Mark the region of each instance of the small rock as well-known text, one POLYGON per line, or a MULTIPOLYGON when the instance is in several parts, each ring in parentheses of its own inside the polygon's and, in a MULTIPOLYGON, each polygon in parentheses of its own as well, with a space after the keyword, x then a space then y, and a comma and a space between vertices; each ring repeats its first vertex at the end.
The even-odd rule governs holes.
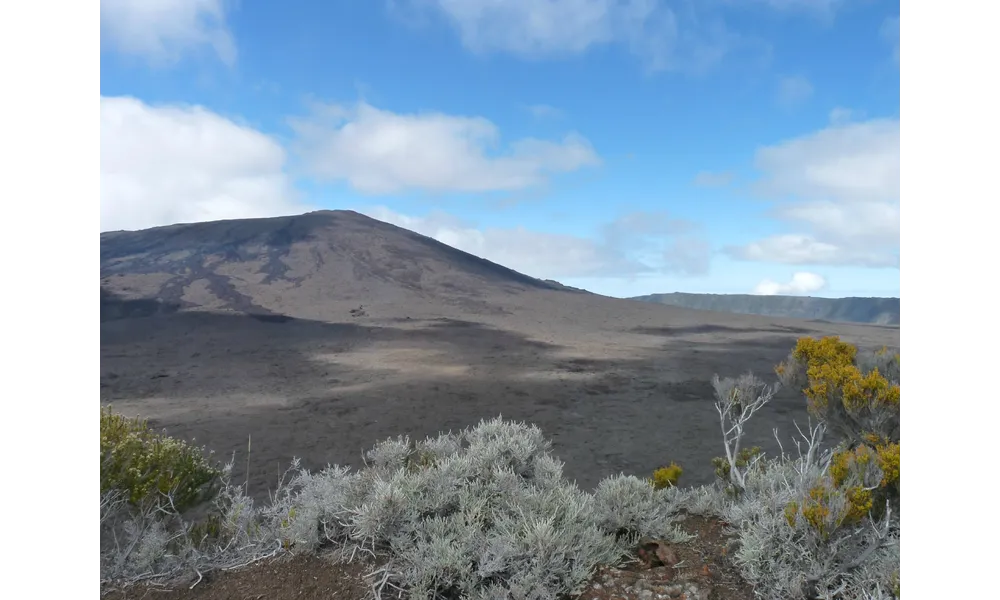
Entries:
POLYGON ((660 566, 671 567, 678 563, 678 558, 674 549, 663 540, 645 538, 640 541, 637 553, 646 568, 652 568, 660 566))

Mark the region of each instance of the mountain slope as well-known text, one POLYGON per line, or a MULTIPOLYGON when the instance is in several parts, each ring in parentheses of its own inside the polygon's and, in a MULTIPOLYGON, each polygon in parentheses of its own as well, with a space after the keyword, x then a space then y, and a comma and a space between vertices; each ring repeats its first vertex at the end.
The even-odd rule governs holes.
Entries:
POLYGON ((873 298, 853 297, 832 299, 812 297, 780 296, 668 293, 634 297, 629 299, 686 308, 724 312, 805 319, 890 325, 900 325, 900 298, 873 298))
POLYGON ((198 307, 264 314, 278 313, 320 319, 332 310, 342 313, 342 303, 425 302, 475 304, 477 299, 516 294, 529 290, 567 290, 554 283, 535 279, 413 232, 349 211, 320 211, 296 216, 207 222, 101 234, 101 281, 103 313, 108 319, 138 310, 158 312, 167 307, 198 307), (155 302, 159 305, 135 305, 135 301, 155 302), (128 310, 122 309, 121 302, 133 302, 128 310))

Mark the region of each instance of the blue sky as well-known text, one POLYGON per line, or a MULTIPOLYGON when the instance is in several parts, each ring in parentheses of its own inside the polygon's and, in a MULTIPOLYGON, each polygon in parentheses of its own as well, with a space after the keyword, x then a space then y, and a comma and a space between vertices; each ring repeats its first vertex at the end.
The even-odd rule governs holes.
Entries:
POLYGON ((659 292, 784 293, 823 296, 899 296, 899 2, 872 0, 292 0, 282 3, 259 0, 101 0, 101 231, 217 219, 294 214, 316 209, 351 209, 408 228, 529 274, 617 297, 659 292))

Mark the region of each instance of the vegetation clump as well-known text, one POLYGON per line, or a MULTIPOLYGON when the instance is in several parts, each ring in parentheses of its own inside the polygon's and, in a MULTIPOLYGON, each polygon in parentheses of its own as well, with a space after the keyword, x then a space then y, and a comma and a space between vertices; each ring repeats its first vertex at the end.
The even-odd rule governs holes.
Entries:
POLYGON ((859 357, 856 347, 842 341, 836 335, 818 339, 808 338, 800 339, 788 359, 777 366, 776 371, 783 384, 800 387, 806 398, 809 411, 812 416, 821 419, 853 448, 863 443, 899 443, 900 374, 899 355, 883 348, 873 353, 859 357))
POLYGON ((835 494, 844 497, 844 508, 830 514, 835 522, 858 523, 873 510, 878 518, 886 509, 899 511, 899 424, 900 408, 899 353, 890 353, 885 347, 859 361, 856 348, 834 337, 800 339, 787 361, 778 365, 776 371, 786 384, 800 386, 807 400, 810 414, 831 425, 844 440, 831 457, 827 484, 830 489, 822 498, 835 494))
POLYGON ((660 468, 654 471, 651 483, 655 489, 664 489, 670 487, 676 487, 678 481, 683 472, 682 468, 673 461, 668 465, 660 468))
POLYGON ((621 475, 603 480, 592 495, 562 477, 562 464, 549 454, 551 445, 536 427, 497 418, 460 432, 412 443, 408 438, 389 439, 376 445, 365 455, 367 467, 359 471, 334 466, 314 474, 293 464, 294 475, 279 488, 270 504, 257 509, 238 487, 226 483, 215 504, 218 517, 207 526, 184 526, 178 536, 150 529, 136 537, 123 536, 126 545, 145 548, 133 560, 120 560, 120 546, 102 557, 103 579, 108 582, 134 582, 155 575, 163 581, 189 573, 247 563, 283 552, 314 552, 325 546, 337 549, 347 558, 366 553, 386 559, 375 574, 377 594, 405 588, 412 597, 443 598, 555 597, 580 589, 598 565, 619 563, 641 537, 653 536, 679 543, 688 537, 673 526, 674 490, 658 490, 638 477, 621 475))
POLYGON ((128 502, 136 506, 148 503, 161 504, 169 500, 177 511, 181 512, 209 498, 214 492, 212 484, 217 482, 222 472, 211 464, 204 450, 150 429, 146 420, 128 418, 113 412, 109 405, 101 409, 100 429, 101 463, 101 494, 115 492, 123 495, 128 502))
POLYGON ((714 457, 711 461, 716 477, 724 484, 724 488, 728 494, 733 495, 737 494, 741 489, 731 484, 730 475, 734 468, 745 472, 751 466, 759 468, 764 465, 759 461, 763 456, 763 450, 758 445, 750 448, 743 448, 736 454, 735 459, 732 464, 724 457, 714 457))

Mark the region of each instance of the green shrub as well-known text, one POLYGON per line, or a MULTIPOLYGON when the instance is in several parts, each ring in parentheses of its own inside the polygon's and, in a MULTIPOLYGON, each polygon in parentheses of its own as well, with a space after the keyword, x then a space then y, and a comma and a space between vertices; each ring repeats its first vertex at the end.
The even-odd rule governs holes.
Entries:
POLYGON ((221 471, 210 464, 204 450, 163 434, 152 431, 145 420, 127 418, 113 412, 109 406, 101 409, 101 493, 118 490, 125 494, 129 503, 135 506, 159 505, 166 502, 168 493, 176 510, 183 511, 210 497, 213 492, 221 471))
MULTIPOLYGON (((712 459, 712 466, 715 467, 715 476, 719 478, 727 495, 731 497, 738 496, 741 490, 738 486, 734 485, 729 476, 732 469, 724 456, 717 456, 712 459)), ((736 468, 746 470, 752 463, 757 470, 762 470, 766 467, 764 461, 758 459, 763 458, 763 451, 759 445, 752 448, 741 448, 739 452, 736 456, 736 468)))
MULTIPOLYGON (((737 468, 745 469, 753 463, 763 469, 763 463, 755 463, 755 460, 761 457, 763 453, 762 447, 757 446, 750 448, 744 448, 739 451, 735 460, 735 464, 737 468)), ((715 475, 725 484, 730 485, 730 478, 731 466, 725 457, 714 457, 711 461, 714 468, 715 475)))

